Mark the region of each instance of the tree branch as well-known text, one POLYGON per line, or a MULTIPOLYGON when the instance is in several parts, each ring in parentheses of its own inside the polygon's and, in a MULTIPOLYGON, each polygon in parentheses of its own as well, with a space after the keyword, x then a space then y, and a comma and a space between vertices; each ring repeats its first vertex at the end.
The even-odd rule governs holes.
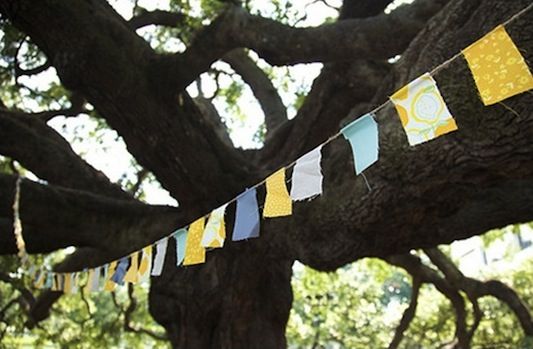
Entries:
POLYGON ((161 57, 160 66, 172 78, 177 89, 181 90, 194 81, 195 77, 208 69, 210 65, 234 48, 245 47, 253 50, 269 63, 273 65, 288 65, 302 63, 352 60, 363 57, 383 59, 392 57, 402 52, 407 47, 411 40, 424 26, 427 20, 444 6, 449 0, 420 0, 411 5, 402 6, 389 15, 381 15, 366 19, 352 19, 310 28, 298 28, 290 27, 269 19, 251 15, 242 8, 230 7, 210 25, 202 30, 184 53, 161 57), (393 32, 402 35, 389 35, 393 32))
MULTIPOLYGON (((23 180, 21 186, 20 214, 23 227, 23 235, 29 253, 39 253, 51 251, 69 246, 88 247, 98 250, 100 254, 94 253, 85 255, 83 260, 79 260, 64 267, 62 271, 75 271, 87 267, 99 265, 122 256, 147 245, 167 234, 181 224, 185 225, 183 217, 175 208, 164 206, 152 206, 129 200, 118 200, 83 192, 35 183, 28 180, 23 180)), ((12 231, 11 219, 12 215, 11 204, 16 177, 0 174, 0 222, 6 222, 0 225, 0 254, 10 254, 16 252, 12 231)))
POLYGON ((149 11, 142 9, 140 13, 130 19, 128 22, 131 28, 138 29, 150 25, 158 25, 172 27, 176 27, 182 24, 186 18, 186 17, 183 13, 179 13, 160 10, 149 11))
POLYGON ((416 276, 413 276, 411 293, 409 306, 405 310, 399 324, 396 328, 393 339, 391 341, 387 349, 396 349, 399 347, 400 343, 404 336, 405 332, 414 318, 416 314, 416 310, 418 302, 419 292, 422 284, 420 279, 416 276))
POLYGON ((491 280, 484 282, 465 276, 449 258, 441 251, 437 248, 423 250, 435 265, 441 270, 454 286, 465 291, 471 298, 476 299, 481 297, 490 295, 498 299, 509 306, 519 321, 525 334, 529 336, 533 336, 533 321, 529 310, 526 304, 513 289, 501 282, 496 280, 491 280))
POLYGON ((249 85, 254 95, 258 101, 264 113, 266 126, 268 132, 274 129, 278 126, 287 121, 287 111, 284 104, 272 82, 262 69, 258 67, 254 61, 250 58, 244 50, 239 49, 235 49, 226 54, 222 59, 230 65, 236 73, 240 75, 245 82, 249 85))
POLYGON ((84 190, 96 193, 102 193, 122 199, 132 199, 131 195, 124 192, 118 185, 111 183, 103 173, 95 169, 75 154, 67 141, 53 129, 34 116, 19 112, 10 112, 0 109, 0 153, 15 159, 42 179, 67 188, 84 190))

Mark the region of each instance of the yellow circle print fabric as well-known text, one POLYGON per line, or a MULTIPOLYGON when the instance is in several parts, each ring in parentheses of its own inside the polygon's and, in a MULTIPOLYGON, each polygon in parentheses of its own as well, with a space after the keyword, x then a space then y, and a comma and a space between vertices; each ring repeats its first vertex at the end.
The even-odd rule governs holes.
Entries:
POLYGON ((452 131, 457 130, 457 126, 446 105, 441 95, 433 78, 427 73, 426 73, 399 90, 390 97, 395 106, 407 136, 410 145, 413 146, 427 141, 452 131))
POLYGON ((473 76, 480 95, 484 105, 491 105, 498 102, 515 95, 529 90, 533 88, 533 77, 524 59, 503 26, 500 25, 478 41, 466 48, 463 52, 473 76))

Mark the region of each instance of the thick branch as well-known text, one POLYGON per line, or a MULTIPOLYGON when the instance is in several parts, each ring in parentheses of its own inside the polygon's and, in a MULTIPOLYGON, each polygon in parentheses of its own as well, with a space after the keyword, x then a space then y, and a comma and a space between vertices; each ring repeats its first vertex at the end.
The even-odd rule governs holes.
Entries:
POLYGON ((16 112, 9 112, 0 110, 0 153, 15 159, 42 179, 54 184, 68 188, 84 190, 96 193, 103 193, 120 198, 127 199, 133 198, 122 190, 119 186, 111 183, 103 173, 95 169, 75 154, 67 141, 53 129, 33 115, 16 112))
POLYGON ((389 58, 404 51, 410 41, 424 26, 428 18, 438 12, 448 1, 444 0, 435 1, 427 0, 420 0, 411 5, 403 6, 389 15, 380 15, 372 18, 346 20, 311 28, 294 28, 266 18, 252 15, 239 7, 229 7, 226 12, 200 33, 185 52, 161 58, 161 66, 176 83, 176 87, 181 90, 194 81, 195 77, 208 69, 210 65, 234 48, 245 47, 255 51, 264 59, 272 65, 288 65, 300 63, 338 61, 352 60, 359 57, 378 58, 389 58), (389 34, 393 32, 402 34, 399 36, 389 34))
POLYGON ((262 69, 258 67, 256 63, 250 58, 244 50, 238 49, 229 52, 222 59, 229 64, 242 78, 250 87, 254 95, 258 101, 264 113, 266 126, 268 132, 274 129, 278 126, 287 121, 287 112, 284 104, 272 82, 262 69))
POLYGON ((339 19, 354 18, 364 18, 368 17, 375 16, 383 12, 383 11, 388 5, 395 0, 344 0, 341 9, 339 16, 339 19))
MULTIPOLYGON (((101 260, 102 256, 90 255, 80 265, 69 265, 73 270, 105 262, 131 252, 149 244, 172 231, 181 223, 179 214, 174 208, 163 206, 151 206, 128 200, 117 200, 83 192, 38 184, 24 179, 21 186, 20 214, 23 228, 23 235, 29 253, 43 253, 70 246, 91 247, 105 253, 109 260, 101 260)), ((0 225, 0 254, 10 254, 16 251, 13 239, 11 219, 12 215, 12 205, 15 177, 0 174, 0 222, 6 222, 0 225)))

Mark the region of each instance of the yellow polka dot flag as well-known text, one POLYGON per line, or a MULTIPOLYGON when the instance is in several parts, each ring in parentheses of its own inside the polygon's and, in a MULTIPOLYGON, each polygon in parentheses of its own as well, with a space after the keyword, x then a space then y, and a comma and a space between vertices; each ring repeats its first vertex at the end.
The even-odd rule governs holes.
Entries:
POLYGON ((491 105, 506 99, 517 94, 527 91, 533 88, 533 77, 524 59, 505 29, 501 24, 492 31, 476 42, 463 50, 463 54, 473 75, 475 82, 484 105, 491 105))
POLYGON ((184 260, 183 265, 191 265, 203 263, 205 262, 205 248, 201 246, 201 242, 204 230, 205 223, 205 219, 206 218, 202 217, 191 224, 188 232, 186 245, 185 256, 184 260))
POLYGON ((291 215, 292 213, 292 202, 286 187, 285 178, 285 168, 282 168, 267 178, 266 183, 266 193, 265 206, 263 212, 263 217, 277 217, 291 215))
POLYGON ((447 107, 433 78, 427 73, 426 73, 394 93, 390 98, 395 106, 408 139, 409 144, 412 146, 422 143, 457 129, 457 126, 447 107))

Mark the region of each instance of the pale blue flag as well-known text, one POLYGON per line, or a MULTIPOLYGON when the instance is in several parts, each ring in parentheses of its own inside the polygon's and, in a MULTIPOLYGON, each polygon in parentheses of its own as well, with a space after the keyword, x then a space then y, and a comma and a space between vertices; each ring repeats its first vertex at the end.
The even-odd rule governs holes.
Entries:
POLYGON ((151 273, 152 276, 160 276, 162 272, 164 261, 165 259, 168 242, 168 238, 163 238, 165 239, 159 240, 156 244, 156 252, 151 273))
POLYGON ((111 280, 117 284, 121 285, 125 284, 123 280, 128 268, 129 264, 128 257, 124 257, 122 258, 121 258, 111 279, 111 280))
POLYGON ((235 225, 234 227, 232 240, 237 241, 251 238, 255 238, 259 236, 260 220, 258 209, 258 206, 256 194, 256 188, 247 189, 237 197, 235 225))
POLYGON ((371 165, 378 160, 379 147, 378 142, 378 127, 373 114, 365 114, 365 115, 356 120, 344 127, 341 131, 344 136, 349 142, 353 151, 356 174, 359 174, 371 165))
POLYGON ((188 232, 186 228, 181 228, 173 233, 173 235, 176 241, 176 263, 178 267, 183 261, 185 257, 185 254, 186 244, 188 232))

